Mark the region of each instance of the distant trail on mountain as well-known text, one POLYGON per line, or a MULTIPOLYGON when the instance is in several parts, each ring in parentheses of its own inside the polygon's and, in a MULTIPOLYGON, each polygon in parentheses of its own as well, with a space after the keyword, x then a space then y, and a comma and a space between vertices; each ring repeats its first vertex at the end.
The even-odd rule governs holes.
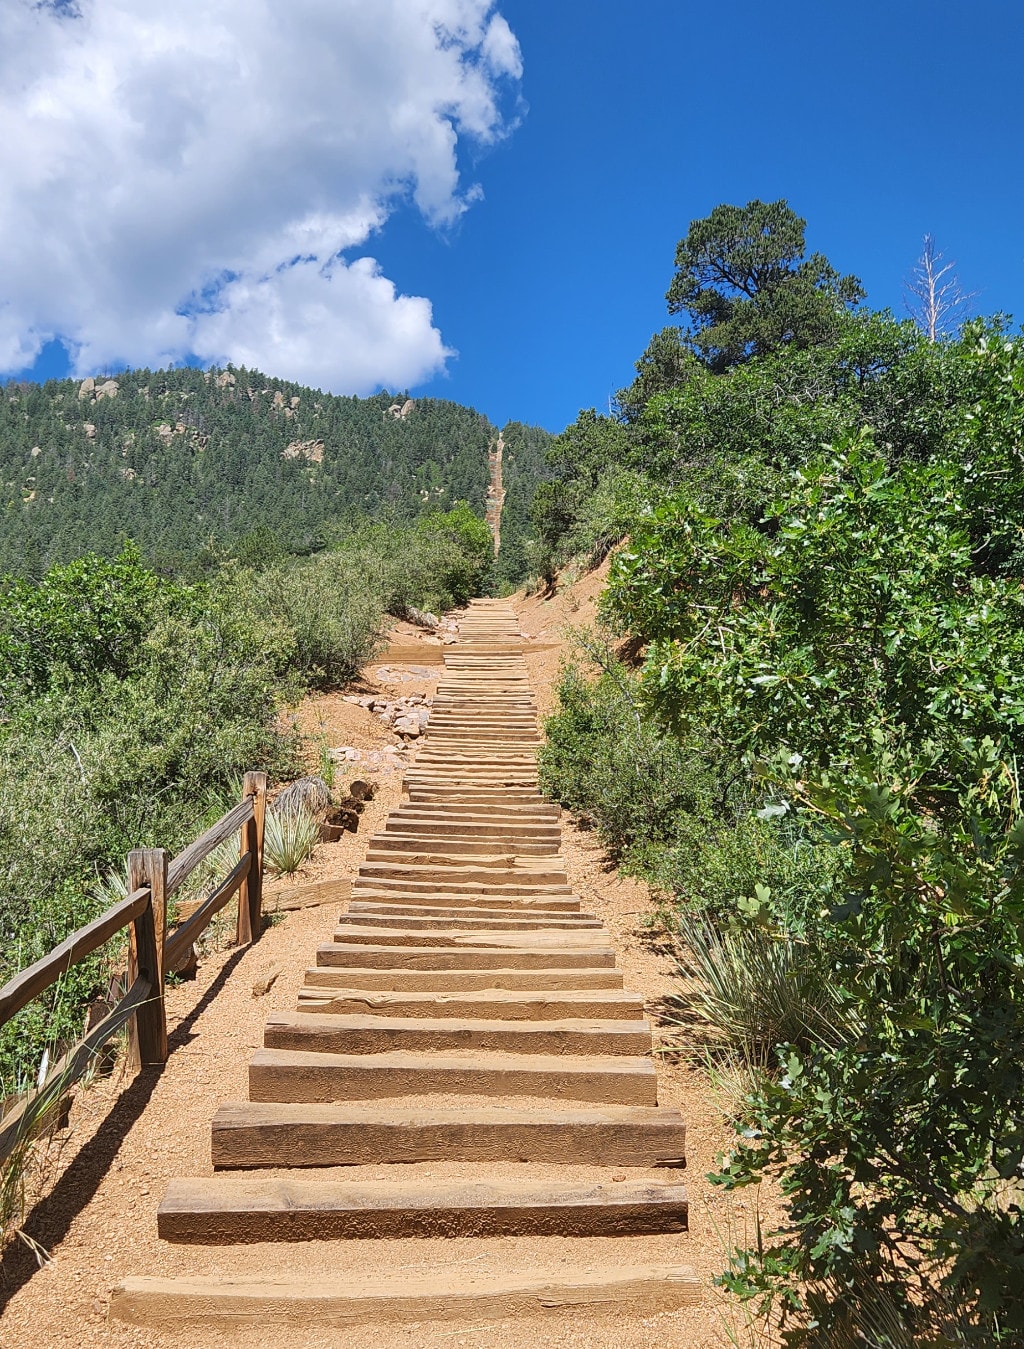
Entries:
POLYGON ((498 556, 501 539, 501 518, 505 495, 503 480, 503 468, 504 440, 500 431, 496 441, 488 448, 488 459, 490 480, 487 492, 485 518, 492 531, 494 542, 494 557, 498 556))

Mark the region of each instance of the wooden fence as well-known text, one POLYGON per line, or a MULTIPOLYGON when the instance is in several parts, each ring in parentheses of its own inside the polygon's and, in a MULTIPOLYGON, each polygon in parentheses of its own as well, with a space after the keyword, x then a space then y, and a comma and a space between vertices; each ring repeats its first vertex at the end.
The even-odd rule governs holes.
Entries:
POLYGON ((238 893, 237 943, 248 944, 260 935, 262 907, 263 847, 267 784, 266 773, 246 773, 241 801, 172 861, 164 849, 133 850, 128 859, 128 895, 0 988, 0 1028, 74 966, 126 927, 129 935, 127 990, 110 1012, 52 1067, 40 1087, 0 1120, 0 1162, 22 1143, 84 1073, 101 1047, 126 1024, 130 1031, 130 1056, 136 1066, 162 1065, 168 1057, 167 1025, 163 991, 165 974, 181 966, 212 919, 238 893), (239 861, 190 916, 171 932, 167 931, 167 902, 204 860, 235 834, 240 834, 239 861))

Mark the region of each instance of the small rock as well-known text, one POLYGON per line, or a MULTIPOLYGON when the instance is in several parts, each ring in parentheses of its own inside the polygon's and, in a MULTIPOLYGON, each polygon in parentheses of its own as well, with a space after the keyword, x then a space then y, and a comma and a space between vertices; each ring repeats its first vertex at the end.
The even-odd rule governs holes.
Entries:
POLYGON ((253 983, 252 992, 253 997, 261 997, 266 995, 283 972, 283 965, 274 965, 260 978, 253 983))
POLYGON ((627 1178, 625 1173, 615 1173, 611 1178, 613 1182, 624 1182, 627 1178))

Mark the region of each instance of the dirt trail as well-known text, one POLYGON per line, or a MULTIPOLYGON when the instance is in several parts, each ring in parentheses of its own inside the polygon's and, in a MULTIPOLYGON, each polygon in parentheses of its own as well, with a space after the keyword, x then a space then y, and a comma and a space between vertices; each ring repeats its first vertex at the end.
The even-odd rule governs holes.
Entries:
MULTIPOLYGON (((315 1020, 309 999, 338 998, 337 990, 307 975, 317 943, 329 942, 336 909, 291 912, 250 950, 208 956, 196 984, 169 989, 174 1051, 163 1076, 138 1079, 117 1099, 113 1085, 100 1085, 75 1104, 75 1162, 29 1229, 53 1253, 53 1263, 30 1278, 27 1257, 13 1262, 14 1285, 0 1323, 0 1344, 175 1345, 380 1346, 382 1329, 371 1324, 332 1328, 321 1320, 285 1328, 258 1317, 242 1330, 198 1319, 189 1325, 130 1325, 109 1316, 111 1292, 131 1278, 296 1281, 321 1292, 328 1283, 374 1290, 404 1284, 464 1292, 534 1268, 554 1281, 567 1266, 602 1277, 622 1267, 691 1266, 701 1281, 698 1306, 655 1297, 626 1314, 585 1305, 545 1318, 510 1316, 501 1300, 479 1307, 488 1314, 438 1321, 427 1300, 414 1323, 391 1323, 383 1331, 386 1344, 573 1345, 630 1349, 721 1344, 721 1323, 709 1277, 722 1266, 720 1233, 742 1225, 743 1211, 709 1194, 701 1179, 721 1142, 720 1125, 698 1074, 659 1064, 658 1111, 680 1110, 687 1123, 687 1173, 633 1166, 611 1172, 580 1159, 517 1161, 514 1153, 477 1163, 444 1155, 397 1166, 385 1159, 306 1172, 322 1187, 361 1185, 379 1199, 382 1185, 428 1196, 431 1203, 469 1184, 505 1194, 630 1185, 663 1186, 687 1179, 691 1230, 623 1235, 545 1234, 529 1228, 505 1235, 379 1236, 366 1240, 249 1241, 243 1244, 178 1244, 159 1239, 155 1211, 168 1182, 211 1177, 210 1125, 217 1104, 250 1096, 249 1061, 262 1052, 268 1015, 277 1026, 295 1026, 296 990, 302 988, 308 1020, 315 1020), (267 997, 253 997, 252 984, 272 965, 282 970, 267 997)), ((353 932, 371 919, 395 926, 394 902, 430 918, 439 864, 462 876, 444 900, 486 922, 480 897, 497 893, 472 879, 484 863, 468 811, 462 811, 456 847, 451 826, 443 827, 436 853, 426 824, 408 847, 402 818, 429 816, 447 791, 429 749, 444 720, 443 697, 434 726, 407 777, 405 805, 396 775, 385 781, 358 835, 321 852, 316 878, 362 872, 339 946, 378 947, 377 934, 353 932), (399 840, 383 825, 398 807, 399 840), (365 860, 374 830, 379 841, 365 860)), ((671 982, 671 961, 644 941, 640 920, 649 900, 641 885, 616 877, 591 839, 563 823, 559 854, 578 913, 594 913, 612 939, 618 967, 654 1018, 671 982)), ((517 1111, 526 1118, 554 1104, 535 1095, 528 1074, 507 1079, 501 1097, 479 1093, 434 1070, 432 1078, 406 1077, 418 1094, 398 1098, 396 1081, 383 1089, 388 1114, 420 1118, 425 1111, 517 1111)), ((586 616, 593 597, 583 593, 557 607, 516 599, 527 668, 542 704, 547 702, 561 618, 586 616)), ((543 848, 515 860, 517 895, 495 900, 512 922, 523 920, 511 910, 564 899, 543 848)), ((346 720, 348 743, 380 743, 379 726, 360 709, 319 702, 320 723, 346 720)), ((515 796, 523 756, 513 747, 501 771, 502 794, 515 796)), ((527 943, 514 929, 470 944, 520 952, 527 943)), ((425 1021, 411 1008, 435 1056, 446 1053, 442 1022, 425 1021)), ((405 1000, 438 996, 392 977, 365 998, 402 984, 405 1000)), ((466 774, 485 811, 493 810, 477 766, 467 766, 466 774)), ((509 1062, 508 1046, 453 1051, 509 1062)), ((474 746, 450 741, 444 751, 466 765, 474 746)), ((264 1166, 257 1177, 287 1181, 295 1170, 264 1166)), ((429 949, 438 931, 420 923, 416 940, 429 949)), ((339 1009, 321 1007, 319 1020, 327 1026, 339 1009)), ((466 1033, 495 1037, 476 1020, 466 1033)), ((578 988, 547 997, 593 997, 578 988)), ((592 930, 572 940, 606 941, 592 930)), ((563 1020, 559 1034, 583 1034, 563 1020)), ((576 1108, 564 1088, 560 1108, 576 1108)), ((441 1231, 460 1221, 447 1212, 441 1231)), ((456 996, 472 1004, 473 988, 456 996)), ((480 1008, 458 1008, 473 1019, 480 1008)))
POLYGON ((495 557, 499 555, 501 536, 501 519, 505 493, 503 482, 503 464, 504 442, 500 431, 495 443, 488 449, 488 459, 490 479, 487 491, 485 507, 485 518, 492 531, 495 557))

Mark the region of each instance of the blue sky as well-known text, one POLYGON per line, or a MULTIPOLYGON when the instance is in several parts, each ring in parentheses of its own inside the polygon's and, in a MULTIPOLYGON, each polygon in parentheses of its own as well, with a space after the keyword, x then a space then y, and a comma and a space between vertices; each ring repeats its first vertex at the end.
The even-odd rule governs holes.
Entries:
MULTIPOLYGON (((606 0, 503 0, 498 7, 522 50, 521 81, 510 57, 498 75, 506 134, 460 139, 458 159, 464 185, 478 181, 484 194, 452 223, 429 223, 409 200, 377 224, 353 231, 347 260, 371 254, 399 294, 429 299, 443 344, 458 351, 441 373, 413 384, 413 391, 473 404, 499 424, 514 417, 559 431, 584 406, 602 407, 625 382, 651 333, 669 321, 664 302, 676 243, 692 221, 720 203, 784 197, 808 221, 808 245, 863 279, 871 306, 903 310, 903 282, 930 231, 983 312, 1007 311, 1024 321, 1024 229, 1019 94, 1024 56, 1024 10, 1018 1, 866 0, 852 7, 793 0, 737 0, 727 7, 657 0, 629 7, 606 0)), ((67 357, 51 345, 31 369, 36 374, 63 373, 67 357)))

